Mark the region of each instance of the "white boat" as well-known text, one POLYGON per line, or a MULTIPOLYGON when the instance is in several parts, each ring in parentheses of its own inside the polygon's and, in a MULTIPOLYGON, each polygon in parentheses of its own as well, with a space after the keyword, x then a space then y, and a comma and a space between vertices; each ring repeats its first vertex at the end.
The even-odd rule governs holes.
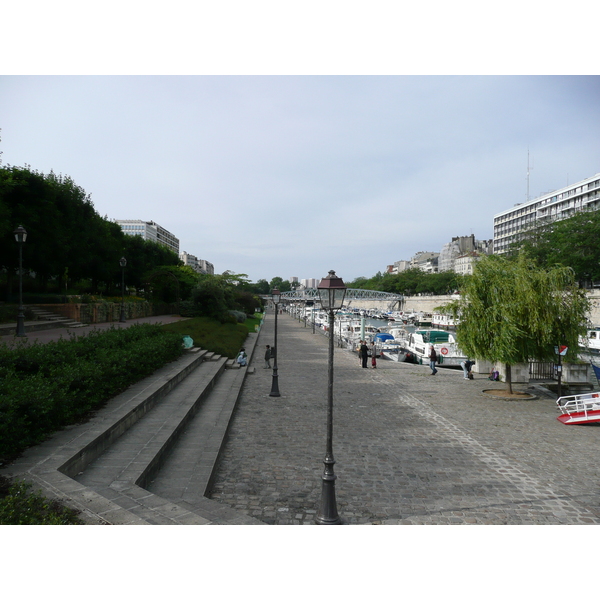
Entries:
POLYGON ((579 342, 580 346, 585 349, 592 354, 600 354, 600 326, 592 329, 587 329, 586 338, 580 337, 579 342))
POLYGON ((413 321, 416 326, 432 326, 432 313, 426 312, 420 312, 414 317, 413 321))
POLYGON ((457 323, 454 318, 450 315, 445 314, 441 313, 433 313, 431 323, 432 327, 447 329, 455 328, 457 323))
POLYGON ((452 332, 441 330, 417 330, 409 335, 406 347, 415 357, 415 362, 422 364, 429 362, 429 353, 430 345, 433 345, 438 357, 438 365, 443 366, 460 366, 461 361, 467 360, 467 358, 458 347, 455 336, 452 332))
POLYGON ((596 423, 600 422, 600 393, 597 392, 561 397, 556 401, 561 414, 556 418, 564 424, 577 424, 596 423))
POLYGON ((354 350, 356 350, 361 340, 364 340, 368 342, 372 341, 374 336, 379 332, 379 329, 371 325, 364 323, 359 319, 353 318, 355 319, 340 319, 335 321, 334 326, 335 335, 342 338, 354 350))

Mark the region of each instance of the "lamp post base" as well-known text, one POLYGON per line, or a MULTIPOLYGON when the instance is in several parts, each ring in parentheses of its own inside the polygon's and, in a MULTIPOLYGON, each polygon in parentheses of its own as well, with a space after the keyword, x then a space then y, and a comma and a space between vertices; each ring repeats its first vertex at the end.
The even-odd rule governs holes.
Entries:
POLYGON ((24 322, 24 315, 22 311, 22 310, 18 313, 17 319, 16 336, 19 337, 26 337, 24 322))
POLYGON ((269 396, 274 397, 280 397, 280 394, 278 384, 278 378, 277 369, 276 366, 273 370, 272 381, 272 387, 269 396))
POLYGON ((343 523, 337 511, 335 491, 335 482, 336 476, 323 475, 323 479, 321 497, 321 503, 319 511, 315 519, 315 524, 326 525, 338 525, 343 523))

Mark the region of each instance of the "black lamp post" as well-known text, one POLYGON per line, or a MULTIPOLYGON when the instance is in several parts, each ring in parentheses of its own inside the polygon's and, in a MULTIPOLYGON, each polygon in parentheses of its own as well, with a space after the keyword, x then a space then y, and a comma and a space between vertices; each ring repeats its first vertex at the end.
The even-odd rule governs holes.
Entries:
POLYGON ((275 309, 274 338, 274 359, 272 377, 272 387, 269 395, 273 397, 279 397, 280 395, 278 384, 278 364, 277 359, 278 355, 277 334, 277 326, 278 308, 280 300, 280 292, 278 288, 274 288, 271 293, 272 295, 272 299, 275 309))
POLYGON ((27 238, 27 232, 21 225, 16 229, 14 231, 15 239, 19 245, 19 304, 17 320, 16 337, 26 337, 24 322, 24 309, 22 297, 22 247, 27 238))
POLYGON ((122 270, 122 298, 120 316, 120 322, 126 322, 125 316, 124 303, 124 295, 125 291, 124 278, 124 273, 127 262, 126 258, 122 257, 119 262, 122 270))
POLYGON ((321 305, 329 314, 329 336, 327 418, 327 436, 326 455, 324 461, 324 472, 322 478, 321 504, 316 517, 316 524, 336 525, 342 522, 337 511, 335 492, 335 487, 334 460, 332 447, 333 427, 333 369, 334 347, 334 312, 342 307, 346 291, 346 287, 342 279, 336 276, 335 271, 329 271, 329 275, 320 282, 318 289, 321 305))

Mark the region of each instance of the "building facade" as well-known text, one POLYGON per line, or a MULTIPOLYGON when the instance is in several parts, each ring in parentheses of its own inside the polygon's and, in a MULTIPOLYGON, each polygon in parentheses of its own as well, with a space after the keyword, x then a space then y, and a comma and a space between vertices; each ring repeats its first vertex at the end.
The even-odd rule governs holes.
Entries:
POLYGON ((570 217, 576 213, 585 210, 597 210, 600 206, 600 173, 592 177, 543 195, 533 200, 519 204, 494 216, 494 229, 493 252, 498 255, 509 251, 513 243, 517 243, 523 236, 525 232, 537 226, 570 217))
POLYGON ((115 219, 114 222, 120 226, 123 232, 128 235, 137 235, 141 236, 146 240, 158 243, 168 248, 179 255, 179 240, 171 233, 153 221, 131 220, 119 220, 115 219))
POLYGON ((207 274, 214 275, 214 267, 213 263, 210 262, 202 259, 198 259, 198 263, 200 270, 201 273, 207 274))
POLYGON ((411 259, 410 264, 410 268, 416 268, 427 273, 434 273, 438 272, 438 261, 439 253, 422 251, 415 254, 411 259))
POLYGON ((438 272, 449 271, 454 271, 458 273, 464 271, 464 260, 457 268, 456 261, 460 258, 474 255, 478 256, 492 253, 493 244, 493 240, 476 240, 474 234, 466 236, 453 237, 451 242, 444 245, 440 253, 438 260, 438 272))

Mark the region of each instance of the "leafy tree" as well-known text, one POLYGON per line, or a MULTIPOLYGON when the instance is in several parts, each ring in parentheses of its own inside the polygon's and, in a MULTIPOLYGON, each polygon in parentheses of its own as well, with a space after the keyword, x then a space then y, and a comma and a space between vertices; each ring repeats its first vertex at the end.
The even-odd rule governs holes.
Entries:
POLYGON ((153 292, 153 298, 165 302, 175 302, 181 299, 185 300, 191 297, 192 291, 198 283, 201 276, 189 266, 184 265, 172 266, 163 265, 155 268, 145 275, 144 290, 153 292))
POLYGON ((278 288, 279 292, 284 292, 291 291, 291 285, 289 281, 285 281, 280 277, 274 277, 270 283, 269 294, 273 288, 278 288))
POLYGON ((544 225, 530 231, 512 252, 517 252, 518 248, 542 266, 548 266, 558 264, 571 267, 575 274, 576 279, 582 284, 588 284, 595 281, 600 281, 600 210, 580 212, 569 218, 544 225))
POLYGON ((266 295, 269 294, 270 290, 269 283, 264 279, 259 279, 255 285, 255 293, 262 295, 266 295))
POLYGON ((465 277, 462 283, 460 299, 447 306, 447 310, 460 320, 457 326, 457 343, 468 356, 506 365, 508 390, 512 394, 511 365, 531 360, 550 361, 555 359, 554 346, 566 345, 577 355, 579 335, 585 332, 586 314, 590 306, 585 291, 577 286, 572 269, 558 266, 547 269, 539 267, 523 254, 514 259, 493 255, 485 257, 476 264, 473 275, 465 277))
POLYGON ((200 277, 198 285, 192 292, 192 298, 195 305, 201 316, 205 316, 221 322, 225 322, 228 309, 233 308, 228 292, 219 276, 209 275, 204 275, 200 277))

